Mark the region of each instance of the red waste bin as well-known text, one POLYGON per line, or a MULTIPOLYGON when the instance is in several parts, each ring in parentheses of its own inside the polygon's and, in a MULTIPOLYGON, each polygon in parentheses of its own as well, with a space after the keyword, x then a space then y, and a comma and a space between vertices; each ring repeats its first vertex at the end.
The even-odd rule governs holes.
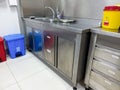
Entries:
POLYGON ((6 61, 6 54, 4 46, 4 41, 2 37, 0 37, 0 62, 6 61))

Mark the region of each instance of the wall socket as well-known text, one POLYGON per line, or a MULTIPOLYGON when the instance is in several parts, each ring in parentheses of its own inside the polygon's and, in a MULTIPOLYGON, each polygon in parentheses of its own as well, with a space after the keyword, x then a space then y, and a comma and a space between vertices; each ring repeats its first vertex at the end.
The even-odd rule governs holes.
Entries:
POLYGON ((9 0, 9 5, 12 6, 17 6, 17 0, 9 0))

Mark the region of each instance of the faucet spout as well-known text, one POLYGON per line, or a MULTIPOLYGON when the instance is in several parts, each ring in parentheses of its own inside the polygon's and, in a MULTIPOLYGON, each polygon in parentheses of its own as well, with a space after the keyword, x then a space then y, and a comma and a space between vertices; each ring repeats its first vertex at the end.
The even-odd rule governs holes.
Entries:
POLYGON ((55 18, 55 12, 52 7, 47 7, 45 6, 46 9, 50 9, 52 12, 53 16, 52 16, 54 20, 55 18))

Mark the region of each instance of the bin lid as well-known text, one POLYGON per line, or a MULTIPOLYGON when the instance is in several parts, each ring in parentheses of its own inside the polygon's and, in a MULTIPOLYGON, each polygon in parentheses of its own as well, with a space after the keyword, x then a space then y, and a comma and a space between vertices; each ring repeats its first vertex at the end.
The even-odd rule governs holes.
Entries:
POLYGON ((120 6, 106 6, 104 9, 104 11, 120 11, 120 6))
POLYGON ((13 34, 5 36, 4 35, 4 39, 7 41, 15 40, 24 38, 24 35, 20 34, 13 34))
POLYGON ((1 38, 0 36, 0 42, 4 41, 3 40, 2 36, 1 38))

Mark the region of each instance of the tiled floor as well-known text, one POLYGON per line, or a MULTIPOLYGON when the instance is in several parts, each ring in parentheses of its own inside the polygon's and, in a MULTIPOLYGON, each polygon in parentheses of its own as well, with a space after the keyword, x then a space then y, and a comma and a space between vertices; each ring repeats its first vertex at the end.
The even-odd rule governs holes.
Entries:
MULTIPOLYGON (((71 86, 68 84, 56 74, 51 70, 44 64, 33 55, 29 52, 27 52, 27 54, 25 56, 19 57, 15 59, 10 59, 9 56, 6 62, 4 62, 0 63, 0 90, 73 90, 71 86)), ((82 86, 78 85, 78 90, 84 90, 84 88, 82 86)))

